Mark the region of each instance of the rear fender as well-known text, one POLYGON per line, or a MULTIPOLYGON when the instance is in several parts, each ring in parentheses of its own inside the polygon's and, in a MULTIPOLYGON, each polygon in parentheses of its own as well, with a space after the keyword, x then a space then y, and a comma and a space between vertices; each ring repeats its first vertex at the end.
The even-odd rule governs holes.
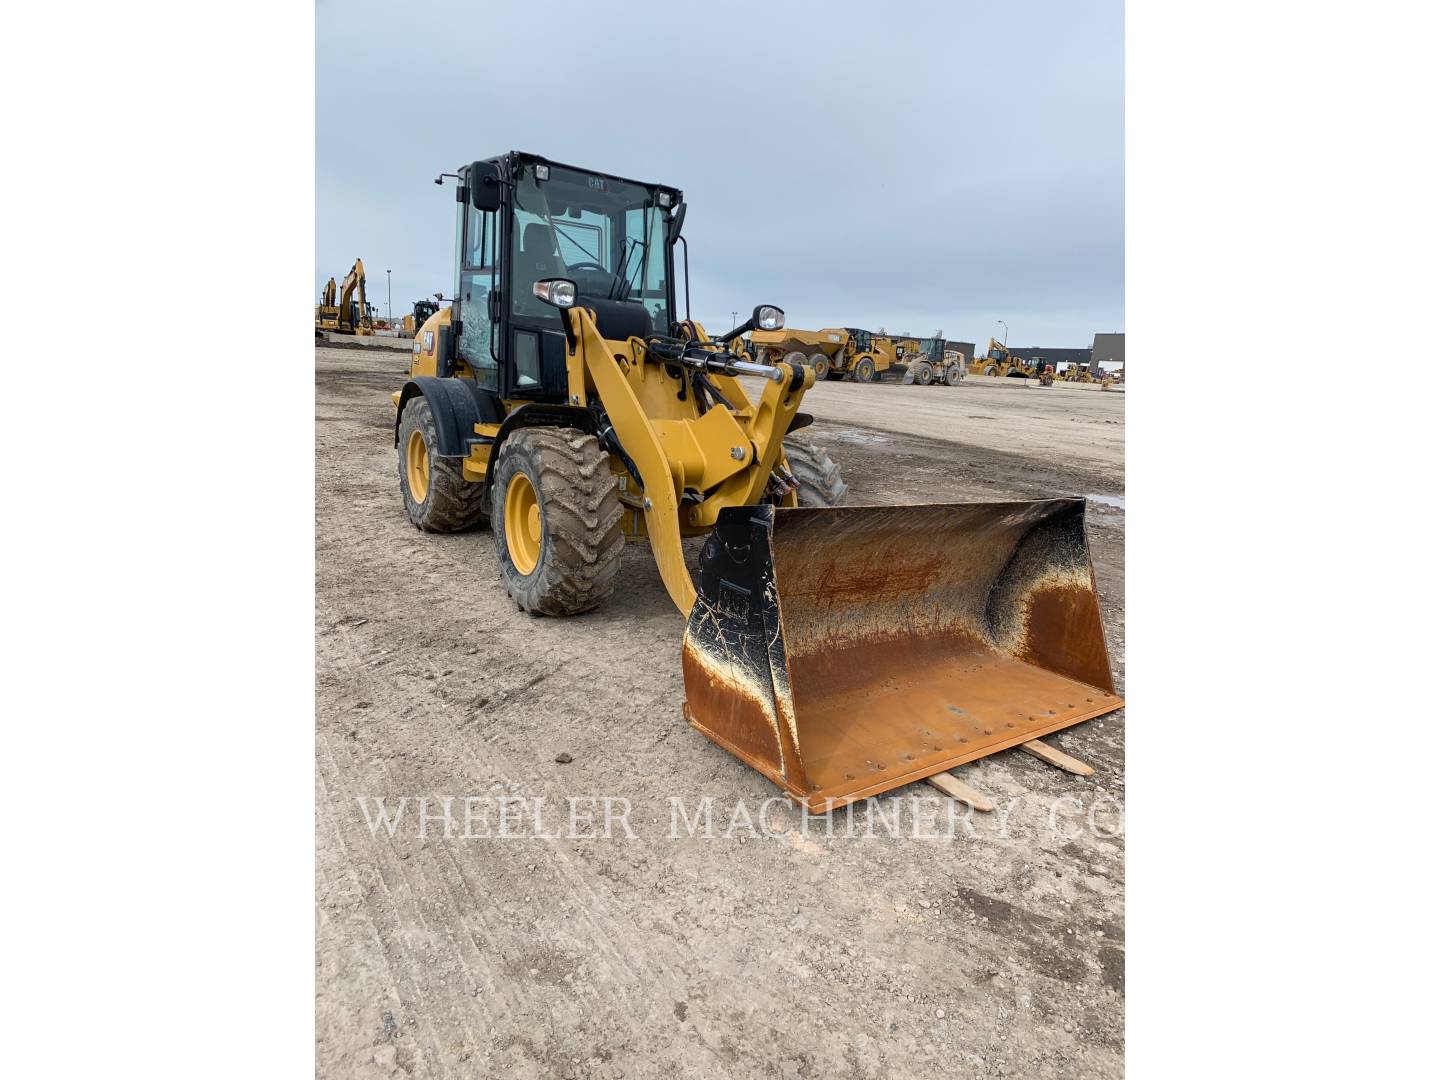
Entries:
POLYGON ((444 458, 468 458, 472 445, 485 441, 485 437, 475 434, 475 425, 482 423, 499 423, 501 419, 500 407, 490 393, 467 379, 418 376, 404 384, 397 403, 395 421, 395 443, 398 447, 400 422, 405 408, 411 399, 422 395, 430 406, 435 421, 437 436, 436 456, 444 458))

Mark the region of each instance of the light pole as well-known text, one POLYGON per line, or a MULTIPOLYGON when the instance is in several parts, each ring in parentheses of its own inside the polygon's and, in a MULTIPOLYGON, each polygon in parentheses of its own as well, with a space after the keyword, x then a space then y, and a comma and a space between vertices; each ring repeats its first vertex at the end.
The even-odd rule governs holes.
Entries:
POLYGON ((1001 324, 1004 328, 1004 334, 1002 340, 1002 346, 1008 347, 1008 324, 1002 319, 997 319, 997 323, 1001 324))
POLYGON ((732 311, 732 331, 737 324, 738 315, 738 311, 732 311))
POLYGON ((391 270, 387 268, 387 322, 393 322, 393 312, 391 304, 391 270))

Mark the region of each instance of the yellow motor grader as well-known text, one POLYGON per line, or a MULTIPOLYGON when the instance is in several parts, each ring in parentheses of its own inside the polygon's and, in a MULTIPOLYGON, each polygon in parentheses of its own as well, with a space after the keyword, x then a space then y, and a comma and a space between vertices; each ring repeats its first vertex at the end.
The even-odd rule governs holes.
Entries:
POLYGON ((457 531, 490 521, 502 584, 521 609, 541 615, 576 615, 599 607, 613 590, 625 538, 647 538, 663 585, 686 621, 681 650, 688 722, 815 811, 904 785, 1117 708, 1078 498, 923 506, 844 506, 845 484, 827 454, 794 436, 811 421, 799 408, 816 375, 807 365, 756 363, 740 347, 743 333, 783 329, 782 309, 760 304, 743 324, 715 339, 689 317, 688 247, 682 234, 686 208, 681 191, 513 152, 457 168, 458 245, 454 301, 426 321, 415 339, 409 380, 393 395, 400 493, 408 520, 424 531, 457 531), (706 536, 693 577, 681 543, 687 536, 706 536), (677 307, 677 248, 685 271, 684 317, 677 307), (753 398, 739 377, 758 377, 763 387, 753 398))

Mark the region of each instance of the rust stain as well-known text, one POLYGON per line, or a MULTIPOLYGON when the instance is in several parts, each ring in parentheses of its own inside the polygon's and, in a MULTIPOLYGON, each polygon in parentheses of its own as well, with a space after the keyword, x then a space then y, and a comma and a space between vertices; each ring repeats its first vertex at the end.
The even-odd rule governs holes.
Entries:
POLYGON ((682 671, 686 693, 686 705, 694 716, 703 718, 704 725, 743 751, 770 764, 778 773, 785 773, 780 745, 780 728, 771 706, 771 696, 737 665, 723 661, 687 639, 682 648, 682 671))
POLYGON ((752 543, 747 572, 767 581, 763 597, 769 653, 730 657, 728 644, 742 628, 727 624, 728 613, 700 601, 698 624, 721 645, 685 643, 687 702, 694 725, 771 778, 791 765, 778 782, 808 805, 843 803, 887 790, 1112 711, 1124 704, 1115 696, 1084 529, 1082 499, 1035 502, 775 511, 768 544, 752 543))
POLYGON ((1113 693, 1114 685, 1105 644, 1098 600, 1093 590, 1072 585, 1044 586, 1029 593, 1025 638, 1015 651, 1017 657, 1042 668, 1063 674, 1094 687, 1113 693))

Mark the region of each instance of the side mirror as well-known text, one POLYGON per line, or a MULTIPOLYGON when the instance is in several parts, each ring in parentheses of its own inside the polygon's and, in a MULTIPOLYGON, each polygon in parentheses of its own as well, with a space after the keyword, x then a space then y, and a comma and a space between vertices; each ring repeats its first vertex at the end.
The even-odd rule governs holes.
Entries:
POLYGON ((501 200, 501 185, 499 165, 493 162, 478 161, 472 163, 468 171, 467 180, 472 206, 479 211, 495 211, 499 209, 501 200))
POLYGON ((669 236, 672 243, 680 237, 686 213, 687 204, 682 201, 676 209, 669 222, 669 236))

